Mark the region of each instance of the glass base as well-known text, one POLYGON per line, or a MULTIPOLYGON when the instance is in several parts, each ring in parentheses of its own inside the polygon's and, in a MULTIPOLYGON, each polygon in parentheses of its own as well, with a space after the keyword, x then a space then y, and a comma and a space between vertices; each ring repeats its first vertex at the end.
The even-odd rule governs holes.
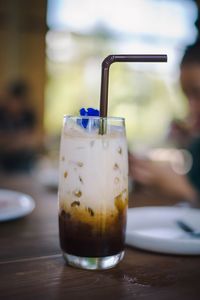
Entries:
POLYGON ((96 270, 100 270, 107 269, 111 268, 115 266, 123 259, 124 255, 124 251, 121 252, 115 255, 104 257, 82 257, 76 256, 63 252, 64 259, 66 260, 69 265, 83 269, 96 270))

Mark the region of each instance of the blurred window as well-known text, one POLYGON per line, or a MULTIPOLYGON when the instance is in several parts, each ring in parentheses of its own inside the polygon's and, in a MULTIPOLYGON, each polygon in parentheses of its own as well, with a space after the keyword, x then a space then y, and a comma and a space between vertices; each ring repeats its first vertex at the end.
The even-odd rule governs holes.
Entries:
POLYGON ((122 1, 108 0, 48 0, 47 22, 49 30, 46 36, 46 52, 48 80, 46 87, 46 100, 45 125, 48 133, 58 135, 60 131, 62 120, 64 114, 77 114, 80 107, 98 107, 99 99, 101 64, 103 58, 112 53, 168 53, 168 64, 116 64, 112 66, 110 76, 109 107, 109 115, 122 116, 126 118, 128 140, 133 147, 145 141, 151 145, 161 141, 166 133, 169 124, 173 118, 184 118, 187 113, 187 105, 179 86, 179 64, 186 46, 194 42, 197 34, 194 24, 197 17, 197 9, 194 1, 184 0, 126 0, 122 1))

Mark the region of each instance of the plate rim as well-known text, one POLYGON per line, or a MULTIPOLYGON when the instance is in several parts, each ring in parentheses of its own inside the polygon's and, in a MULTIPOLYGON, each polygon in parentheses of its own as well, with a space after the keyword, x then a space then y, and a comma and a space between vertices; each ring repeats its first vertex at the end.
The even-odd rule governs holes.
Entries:
POLYGON ((28 215, 35 209, 36 205, 35 201, 31 195, 30 197, 30 195, 16 190, 0 188, 0 195, 2 191, 3 192, 6 193, 11 194, 14 196, 26 198, 29 202, 30 206, 28 207, 30 208, 17 213, 10 213, 10 215, 9 217, 7 213, 5 216, 1 216, 1 213, 0 216, 0 223, 2 222, 11 221, 17 219, 22 218, 28 215))
MULTIPOLYGON (((193 255, 200 255, 200 239, 193 239, 189 238, 179 239, 174 239, 151 236, 143 235, 133 230, 132 231, 126 228, 126 245, 131 246, 145 250, 153 252, 157 252, 166 254, 193 255), (158 248, 157 245, 160 242, 161 244, 158 248), (168 243, 168 247, 165 247, 166 243, 168 243), (132 240, 130 243, 130 235, 132 240), (172 247, 177 247, 177 250, 172 247), (192 251, 192 246, 194 248, 192 251), (150 245, 147 244, 150 243, 150 245), (135 237, 135 242, 134 240, 135 237), (163 246, 162 244, 163 241, 163 246)), ((195 213, 200 214, 200 210, 194 208, 171 206, 143 206, 145 207, 128 208, 128 219, 130 216, 131 212, 135 212, 140 210, 142 213, 142 210, 152 211, 156 209, 162 210, 166 212, 166 209, 179 212, 185 212, 189 211, 195 213)))

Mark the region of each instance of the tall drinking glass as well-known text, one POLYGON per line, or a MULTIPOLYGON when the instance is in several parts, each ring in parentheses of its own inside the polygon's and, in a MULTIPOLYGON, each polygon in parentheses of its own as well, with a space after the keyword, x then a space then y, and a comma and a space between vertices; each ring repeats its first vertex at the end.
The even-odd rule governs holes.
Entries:
POLYGON ((87 269, 105 269, 113 267, 123 258, 128 200, 128 171, 127 144, 125 130, 125 122, 123 118, 77 117, 65 116, 62 130, 60 156, 59 191, 59 222, 60 244, 65 259, 71 265, 87 269), (104 134, 100 134, 100 129, 103 123, 104 129, 104 134))

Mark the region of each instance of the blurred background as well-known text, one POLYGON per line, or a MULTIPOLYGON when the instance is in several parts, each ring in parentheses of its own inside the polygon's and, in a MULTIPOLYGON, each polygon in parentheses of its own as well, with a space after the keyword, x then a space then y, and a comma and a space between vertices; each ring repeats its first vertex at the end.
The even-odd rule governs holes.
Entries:
MULTIPOLYGON (((0 118, 4 119, 5 113, 5 103, 10 99, 23 98, 27 105, 18 127, 29 128, 21 139, 25 139, 33 135, 32 144, 35 151, 39 149, 53 157, 57 155, 59 144, 60 131, 64 114, 78 114, 80 107, 91 107, 98 108, 99 102, 101 67, 101 62, 108 54, 115 53, 164 53, 168 54, 168 64, 114 64, 111 69, 110 78, 109 103, 109 115, 126 117, 127 135, 130 149, 137 151, 148 148, 164 146, 170 123, 174 119, 183 119, 187 116, 188 110, 187 104, 179 84, 179 65, 185 49, 190 44, 196 40, 200 27, 199 14, 200 0, 126 0, 122 1, 112 0, 83 0, 37 0, 33 1, 17 0, 0 1, 0 66, 1 70, 0 83, 0 118)), ((16 122, 10 126, 9 113, 7 119, 3 121, 0 129, 16 130, 16 122)), ((6 138, 1 132, 0 134, 1 146, 6 138)))

